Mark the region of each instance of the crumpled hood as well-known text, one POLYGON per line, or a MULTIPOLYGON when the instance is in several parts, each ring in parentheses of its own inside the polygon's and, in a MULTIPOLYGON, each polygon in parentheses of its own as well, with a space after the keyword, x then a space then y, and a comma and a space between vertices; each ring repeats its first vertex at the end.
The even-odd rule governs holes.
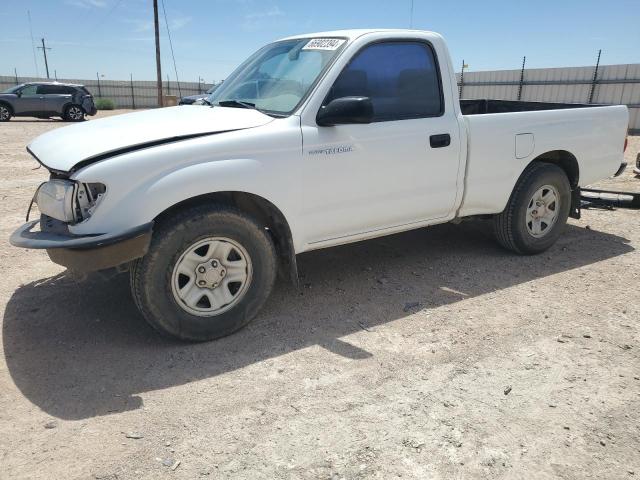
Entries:
POLYGON ((165 142, 176 141, 206 135, 261 126, 271 122, 273 118, 255 110, 239 108, 196 106, 192 107, 178 106, 112 116, 101 119, 88 121, 48 132, 38 137, 29 144, 27 148, 42 164, 53 170, 67 172, 80 163, 89 163, 93 159, 101 159, 137 148, 142 148, 165 142))

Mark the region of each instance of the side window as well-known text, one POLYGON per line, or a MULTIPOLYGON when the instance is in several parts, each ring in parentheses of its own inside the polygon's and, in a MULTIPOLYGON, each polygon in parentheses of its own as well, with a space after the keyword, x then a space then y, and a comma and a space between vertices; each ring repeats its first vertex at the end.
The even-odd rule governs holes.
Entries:
POLYGON ((56 95, 73 93, 71 87, 69 87, 58 85, 42 85, 38 87, 38 94, 47 95, 47 94, 51 95, 56 94, 56 95))
POLYGON ((351 61, 336 80, 324 104, 336 98, 348 96, 365 96, 371 99, 374 109, 374 121, 385 121, 436 116, 441 115, 444 111, 436 61, 432 48, 427 43, 395 41, 374 44, 364 48, 351 61))
POLYGON ((54 90, 55 87, 48 85, 39 85, 37 89, 37 93, 41 95, 51 94, 56 93, 54 90))
POLYGON ((38 85, 30 85, 25 87, 20 91, 20 92, 22 96, 33 96, 37 94, 38 85))

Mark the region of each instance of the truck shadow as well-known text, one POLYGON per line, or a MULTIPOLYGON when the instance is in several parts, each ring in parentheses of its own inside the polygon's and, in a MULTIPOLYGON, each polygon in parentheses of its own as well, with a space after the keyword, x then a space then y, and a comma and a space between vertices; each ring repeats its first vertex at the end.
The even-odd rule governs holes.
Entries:
MULTIPOLYGON (((64 274, 30 283, 16 290, 6 306, 3 325, 4 350, 9 371, 16 385, 29 400, 50 415, 65 419, 81 419, 139 408, 143 404, 139 394, 216 376, 316 344, 355 361, 372 355, 340 338, 347 335, 403 318, 420 309, 431 309, 622 255, 633 250, 625 238, 570 225, 556 246, 542 255, 527 257, 513 255, 497 247, 485 222, 470 222, 459 225, 445 225, 301 255, 299 259, 303 288, 297 293, 288 283, 280 282, 262 313, 249 327, 227 338, 204 344, 184 344, 161 338, 143 321, 130 297, 128 276, 122 275, 109 280, 93 276, 80 284, 64 274)), ((435 313, 418 321, 438 322, 435 313)))

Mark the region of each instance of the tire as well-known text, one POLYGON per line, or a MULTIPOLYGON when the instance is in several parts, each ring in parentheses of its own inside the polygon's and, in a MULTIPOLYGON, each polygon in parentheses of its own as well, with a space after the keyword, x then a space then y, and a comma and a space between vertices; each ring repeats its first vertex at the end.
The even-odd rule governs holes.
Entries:
POLYGON ((64 112, 63 119, 69 122, 79 122, 85 120, 85 112, 83 108, 78 105, 72 104, 67 107, 64 112))
POLYGON ((494 217, 494 232, 499 243, 504 247, 517 253, 527 255, 540 253, 548 249, 556 242, 565 227, 570 210, 571 202, 571 187, 564 171, 556 165, 536 162, 532 164, 523 172, 514 189, 505 210, 494 217))
POLYGON ((3 103, 0 103, 0 122, 5 122, 10 120, 13 115, 12 109, 7 105, 3 103))
POLYGON ((148 253, 133 264, 130 273, 132 294, 136 304, 147 322, 161 334, 187 341, 208 341, 228 335, 247 325, 258 312, 268 297, 275 282, 277 266, 274 246, 266 230, 245 214, 231 207, 215 206, 196 206, 179 212, 163 220, 156 225, 148 253), (214 304, 220 298, 234 298, 218 308, 214 304), (198 287, 198 282, 210 282, 203 288, 198 287), (243 281, 232 281, 244 274, 243 281), (197 272, 207 267, 206 275, 197 272))

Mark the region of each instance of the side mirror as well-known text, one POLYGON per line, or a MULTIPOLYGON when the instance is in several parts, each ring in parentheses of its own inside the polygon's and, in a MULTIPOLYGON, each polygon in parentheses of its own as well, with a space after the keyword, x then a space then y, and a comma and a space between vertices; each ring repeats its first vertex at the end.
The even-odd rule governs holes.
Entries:
POLYGON ((21 97, 22 96, 22 92, 20 91, 19 91, 15 93, 17 97, 21 97))
POLYGON ((373 122, 374 109, 371 101, 369 97, 341 97, 333 100, 328 104, 320 109, 315 120, 319 126, 331 126, 343 124, 367 124, 373 122))

